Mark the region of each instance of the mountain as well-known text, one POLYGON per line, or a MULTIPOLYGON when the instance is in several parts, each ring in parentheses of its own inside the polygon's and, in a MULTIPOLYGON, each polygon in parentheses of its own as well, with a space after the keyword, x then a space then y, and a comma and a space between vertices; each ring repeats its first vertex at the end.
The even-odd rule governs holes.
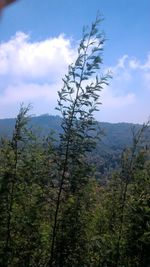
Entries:
MULTIPOLYGON (((44 115, 33 117, 30 118, 28 125, 28 127, 33 129, 39 135, 46 135, 48 134, 50 130, 54 130, 57 132, 61 131, 60 130, 61 118, 58 116, 49 116, 51 115, 44 114, 44 115)), ((13 131, 15 124, 16 119, 14 118, 11 118, 7 119, 0 119, 0 137, 4 136, 10 138, 13 132, 13 131)))
MULTIPOLYGON (((97 144, 96 149, 92 152, 88 154, 89 161, 93 163, 96 168, 97 176, 103 175, 107 174, 118 167, 120 162, 121 154, 125 147, 129 147, 132 143, 132 130, 133 126, 136 130, 140 129, 141 125, 137 124, 125 123, 116 123, 98 122, 98 126, 99 126, 102 132, 101 139, 97 144)), ((28 125, 28 127, 32 129, 35 134, 40 137, 46 136, 53 131, 56 141, 61 131, 62 131, 61 126, 61 117, 46 114, 30 118, 28 125)), ((13 130, 15 123, 15 119, 0 119, 0 137, 4 136, 10 138, 12 137, 13 130)))
MULTIPOLYGON (((121 149, 131 144, 132 138, 132 132, 131 130, 134 126, 136 130, 137 129, 138 129, 142 126, 138 124, 124 123, 116 123, 98 122, 98 126, 99 124, 101 131, 102 129, 101 145, 113 150, 121 149)), ((53 131, 58 135, 61 131, 61 118, 62 117, 45 114, 39 116, 31 117, 28 124, 28 127, 33 129, 33 131, 37 133, 40 136, 44 136, 48 135, 51 131, 53 131)), ((8 119, 0 119, 0 137, 4 136, 10 138, 13 132, 13 130, 15 123, 15 118, 10 118, 8 119)))

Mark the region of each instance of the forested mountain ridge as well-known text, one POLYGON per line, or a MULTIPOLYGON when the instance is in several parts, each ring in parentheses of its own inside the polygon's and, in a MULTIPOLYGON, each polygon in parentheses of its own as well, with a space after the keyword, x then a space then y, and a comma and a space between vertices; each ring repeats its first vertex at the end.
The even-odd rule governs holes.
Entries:
MULTIPOLYGON (((104 176, 114 170, 118 168, 121 156, 123 149, 127 148, 127 147, 131 146, 132 142, 132 130, 133 128, 137 131, 143 126, 139 124, 125 123, 118 123, 98 122, 98 126, 100 133, 100 140, 97 140, 97 144, 95 149, 88 155, 89 161, 95 165, 97 172, 97 177, 102 177, 102 181, 104 182, 104 176)), ((59 136, 62 132, 61 124, 62 120, 60 116, 56 116, 45 114, 38 116, 34 116, 30 118, 27 125, 29 130, 30 128, 35 135, 41 139, 48 136, 49 134, 53 136, 56 141, 56 145, 58 144, 59 136)), ((11 138, 15 124, 16 119, 12 118, 13 119, 0 119, 0 136, 5 136, 11 138)))
MULTIPOLYGON (((101 145, 107 147, 108 151, 109 149, 113 150, 122 149, 127 146, 131 144, 132 138, 132 128, 135 127, 135 129, 140 129, 141 125, 140 124, 124 123, 125 122, 119 123, 98 122, 98 126, 99 126, 102 132, 101 137, 101 145)), ((62 130, 61 127, 61 118, 60 116, 56 116, 45 114, 43 114, 43 115, 31 117, 28 123, 28 127, 32 129, 37 135, 42 136, 46 136, 52 131, 54 131, 54 135, 57 137, 62 130)), ((14 118, 9 118, 7 119, 0 119, 0 137, 5 136, 9 138, 12 134, 16 119, 14 118)))

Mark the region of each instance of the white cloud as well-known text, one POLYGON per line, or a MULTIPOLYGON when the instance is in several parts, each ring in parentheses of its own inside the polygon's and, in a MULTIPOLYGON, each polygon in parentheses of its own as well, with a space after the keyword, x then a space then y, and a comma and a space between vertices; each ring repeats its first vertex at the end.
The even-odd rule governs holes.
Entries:
POLYGON ((139 60, 139 59, 125 55, 121 57, 118 61, 115 66, 110 66, 108 69, 112 71, 113 78, 110 82, 110 86, 104 89, 102 93, 102 101, 105 112, 103 110, 103 116, 105 121, 111 121, 113 122, 118 121, 141 122, 141 123, 147 119, 150 113, 149 101, 150 97, 150 53, 144 63, 139 60))
POLYGON ((138 69, 140 65, 139 61, 135 58, 133 58, 129 60, 129 67, 134 70, 138 69))
POLYGON ((128 55, 124 55, 118 60, 118 64, 116 65, 116 69, 120 68, 125 69, 125 65, 127 58, 128 60, 128 55))
POLYGON ((22 79, 26 78, 27 79, 41 79, 39 78, 46 79, 57 80, 59 75, 63 75, 66 70, 66 66, 71 63, 74 58, 75 54, 75 50, 72 46, 70 40, 61 35, 56 38, 50 38, 46 40, 38 42, 31 42, 29 35, 25 34, 19 31, 11 40, 6 43, 3 43, 0 47, 0 65, 1 63, 0 74, 3 75, 8 75, 12 78, 22 79))
POLYGON ((145 62, 143 62, 143 63, 138 60, 139 59, 133 58, 129 60, 129 65, 130 69, 134 70, 135 71, 141 76, 143 83, 143 87, 150 91, 150 53, 149 53, 145 62))
POLYGON ((140 62, 137 58, 133 58, 129 59, 129 67, 132 69, 136 69, 137 71, 137 69, 145 71, 150 71, 150 53, 149 53, 145 62, 143 63, 140 62))
POLYGON ((128 93, 124 95, 115 95, 115 92, 113 92, 113 88, 109 87, 106 87, 102 92, 101 96, 104 108, 109 108, 116 109, 121 108, 126 106, 131 105, 136 102, 136 97, 134 93, 128 93))
MULTIPOLYGON (((19 32, 7 42, 2 43, 0 46, 0 116, 3 117, 8 116, 8 117, 16 115, 18 109, 19 103, 23 102, 28 103, 33 103, 34 109, 36 114, 48 112, 54 113, 54 108, 57 103, 57 91, 62 87, 61 79, 67 71, 67 66, 74 61, 76 54, 76 47, 73 46, 71 40, 62 35, 37 42, 33 42, 30 38, 30 36, 22 32, 19 32)), ((109 121, 131 121, 144 121, 147 116, 148 118, 150 91, 150 53, 146 60, 142 62, 138 59, 134 57, 130 57, 126 54, 119 58, 115 65, 109 67, 113 74, 113 78, 110 82, 110 86, 103 89, 101 93, 101 102, 102 100, 101 112, 97 114, 98 120, 103 113, 102 120, 109 121), (144 107, 140 108, 143 104, 144 102, 144 107)))
POLYGON ((43 84, 27 83, 29 84, 24 83, 15 85, 9 85, 1 95, 0 98, 0 118, 12 117, 16 116, 19 110, 20 105, 22 102, 26 105, 31 104, 32 108, 31 113, 38 115, 42 114, 43 113, 48 113, 53 114, 57 112, 55 112, 55 108, 57 105, 57 91, 61 88, 62 84, 61 83, 53 84, 49 84, 47 83, 43 84))
POLYGON ((2 43, 0 46, 0 117, 7 116, 14 116, 14 108, 16 111, 15 105, 19 106, 19 102, 32 103, 35 105, 40 106, 40 111, 37 113, 42 113, 46 106, 49 110, 51 105, 53 107, 53 111, 57 103, 57 91, 62 87, 62 78, 67 71, 67 67, 75 59, 76 50, 73 46, 71 40, 62 35, 55 38, 50 38, 37 42, 32 42, 29 35, 22 32, 19 32, 7 42, 2 43), (12 107, 11 113, 9 114, 11 107, 12 107))
POLYGON ((21 83, 23 84, 11 85, 9 85, 5 90, 5 92, 1 96, 0 101, 0 105, 1 107, 11 103, 20 103, 23 101, 33 102, 38 100, 41 101, 41 100, 46 101, 55 101, 56 103, 57 95, 56 93, 58 89, 58 85, 60 89, 60 84, 48 85, 50 84, 41 84, 43 85, 37 84, 25 84, 21 83))

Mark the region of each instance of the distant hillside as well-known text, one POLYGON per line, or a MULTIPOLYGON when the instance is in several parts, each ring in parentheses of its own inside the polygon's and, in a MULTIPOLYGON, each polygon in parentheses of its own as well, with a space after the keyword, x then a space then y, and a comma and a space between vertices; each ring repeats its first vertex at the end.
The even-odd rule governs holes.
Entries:
MULTIPOLYGON (((130 143, 132 138, 131 129, 134 125, 137 128, 142 127, 138 124, 124 123, 115 123, 99 122, 100 127, 103 132, 102 137, 102 143, 108 145, 113 148, 121 148, 125 145, 131 144, 130 143)), ((38 132, 36 133, 41 136, 46 135, 52 130, 54 130, 57 134, 62 131, 61 130, 61 118, 62 117, 45 114, 43 115, 38 116, 34 117, 31 117, 29 123, 29 128, 35 129, 33 130, 38 132)), ((0 137, 4 136, 9 137, 11 136, 15 124, 15 120, 14 118, 10 118, 8 119, 0 119, 0 137)))
MULTIPOLYGON (((58 116, 51 116, 46 114, 44 115, 43 115, 35 117, 31 117, 29 121, 29 128, 30 128, 34 129, 35 133, 36 131, 38 135, 46 135, 51 131, 49 130, 53 130, 57 132, 61 132, 60 131, 61 118, 58 116)), ((5 136, 10 138, 12 134, 15 123, 15 119, 14 118, 10 118, 8 119, 0 119, 0 137, 5 136)))
MULTIPOLYGON (((142 126, 137 124, 123 123, 113 123, 99 122, 99 125, 103 133, 101 137, 101 141, 99 141, 96 148, 93 152, 88 155, 90 162, 93 162, 99 177, 99 173, 104 175, 113 169, 119 166, 120 157, 122 150, 126 147, 130 146, 132 142, 132 135, 131 128, 134 126, 137 130, 142 126)), ((46 136, 51 132, 55 133, 56 139, 61 131, 61 117, 44 114, 40 116, 35 117, 31 117, 28 125, 39 137, 46 136)), ((13 130, 15 123, 15 119, 0 119, 0 137, 4 136, 10 138, 12 137, 13 130)))
MULTIPOLYGON (((102 130, 104 134, 102 136, 101 141, 99 145, 104 148, 105 147, 107 147, 107 150, 119 150, 130 144, 132 139, 131 129, 133 126, 133 124, 129 123, 112 123, 100 122, 99 125, 102 130)), ((45 114, 40 116, 32 117, 31 118, 29 122, 29 128, 32 128, 37 134, 41 136, 45 136, 49 134, 51 130, 55 131, 57 136, 61 131, 61 118, 58 116, 54 116, 45 114)), ((9 137, 11 137, 15 123, 15 119, 11 118, 9 119, 0 119, 0 137, 4 136, 9 137)), ((139 125, 134 125, 137 129, 141 126, 139 125)))

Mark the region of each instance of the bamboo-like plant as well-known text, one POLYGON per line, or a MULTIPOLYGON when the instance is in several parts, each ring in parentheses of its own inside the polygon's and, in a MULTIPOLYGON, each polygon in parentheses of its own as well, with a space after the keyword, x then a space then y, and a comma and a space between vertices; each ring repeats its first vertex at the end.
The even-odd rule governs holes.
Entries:
MULTIPOLYGON (((99 25, 101 21, 100 15, 96 19, 92 25, 90 31, 89 28, 84 28, 83 33, 83 37, 79 45, 77 58, 74 64, 71 64, 68 69, 68 74, 64 76, 63 82, 64 84, 62 89, 58 93, 59 98, 57 108, 60 112, 62 116, 62 126, 63 132, 60 136, 60 159, 59 166, 60 172, 58 190, 54 220, 52 238, 50 257, 48 265, 50 267, 54 266, 54 256, 55 242, 58 224, 58 220, 63 190, 66 182, 71 188, 75 181, 72 182, 73 171, 75 173, 77 168, 84 163, 84 158, 87 152, 92 150, 95 146, 97 137, 96 127, 96 121, 94 117, 94 113, 99 110, 100 100, 100 93, 104 86, 104 85, 108 85, 109 73, 100 76, 99 74, 102 62, 102 55, 105 38, 103 33, 99 31, 99 25)), ((75 191, 75 188, 71 189, 75 191)))

